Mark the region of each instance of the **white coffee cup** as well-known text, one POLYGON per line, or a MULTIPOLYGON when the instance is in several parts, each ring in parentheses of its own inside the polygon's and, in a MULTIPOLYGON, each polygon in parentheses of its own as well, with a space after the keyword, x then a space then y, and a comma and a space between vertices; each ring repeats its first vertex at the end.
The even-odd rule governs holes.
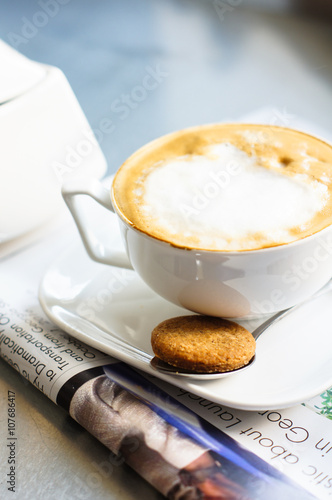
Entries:
POLYGON ((125 218, 109 191, 98 181, 74 180, 63 185, 63 196, 75 220, 87 252, 93 260, 106 264, 135 270, 151 289, 167 300, 197 313, 232 318, 251 318, 280 311, 296 305, 312 295, 327 283, 332 275, 332 225, 328 226, 311 235, 292 242, 255 250, 234 251, 190 249, 172 244, 137 228, 125 218), (108 248, 95 235, 76 199, 77 195, 87 195, 115 214, 119 223, 125 251, 117 253, 108 248))

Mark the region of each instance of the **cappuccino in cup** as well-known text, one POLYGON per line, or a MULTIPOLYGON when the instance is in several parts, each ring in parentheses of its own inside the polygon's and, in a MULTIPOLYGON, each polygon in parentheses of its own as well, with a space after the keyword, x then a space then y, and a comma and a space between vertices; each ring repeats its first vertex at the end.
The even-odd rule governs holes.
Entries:
POLYGON ((318 232, 332 223, 332 147, 321 140, 300 132, 275 126, 236 124, 221 124, 201 126, 173 133, 153 141, 136 152, 121 167, 115 177, 112 190, 112 201, 118 213, 126 223, 141 232, 179 248, 224 252, 242 252, 283 245, 299 240, 318 232))
POLYGON ((188 310, 213 316, 247 319, 287 309, 307 299, 324 286, 332 276, 332 146, 319 139, 298 131, 270 125, 218 124, 200 126, 166 135, 148 144, 132 155, 120 168, 114 177, 111 193, 97 181, 85 180, 63 187, 63 194, 78 227, 88 254, 95 260, 109 265, 134 269, 147 285, 160 296, 188 310), (118 220, 125 251, 118 251, 96 235, 76 199, 79 195, 87 195, 112 212, 118 220))

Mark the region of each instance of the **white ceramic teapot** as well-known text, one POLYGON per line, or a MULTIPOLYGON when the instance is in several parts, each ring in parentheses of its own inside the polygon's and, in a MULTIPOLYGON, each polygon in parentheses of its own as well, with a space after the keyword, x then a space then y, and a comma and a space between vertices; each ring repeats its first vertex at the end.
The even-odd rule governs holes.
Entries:
POLYGON ((106 160, 79 104, 64 74, 57 68, 41 64, 31 61, 0 40, 0 233, 0 244, 8 241, 38 227, 57 212, 62 207, 61 186, 63 181, 80 176, 99 178, 106 172, 106 160))

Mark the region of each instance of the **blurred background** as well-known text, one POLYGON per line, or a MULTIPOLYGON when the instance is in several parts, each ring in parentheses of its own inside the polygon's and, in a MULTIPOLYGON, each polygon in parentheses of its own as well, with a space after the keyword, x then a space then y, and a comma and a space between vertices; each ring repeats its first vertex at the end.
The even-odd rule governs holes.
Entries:
POLYGON ((292 117, 303 118, 326 130, 332 129, 332 101, 332 3, 327 1, 278 0, 96 0, 1 0, 0 38, 31 59, 57 66, 65 73, 99 141, 108 163, 108 169, 111 174, 136 149, 148 141, 162 134, 181 128, 202 123, 236 120, 263 107, 273 107, 276 111, 274 122, 287 126, 292 117))

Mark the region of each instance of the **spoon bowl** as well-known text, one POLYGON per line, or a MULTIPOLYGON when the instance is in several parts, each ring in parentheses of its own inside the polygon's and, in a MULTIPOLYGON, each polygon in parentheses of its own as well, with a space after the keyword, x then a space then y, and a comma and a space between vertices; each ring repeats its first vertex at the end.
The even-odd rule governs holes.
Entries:
POLYGON ((200 373, 193 371, 180 369, 169 364, 163 361, 159 358, 155 356, 151 359, 150 364, 155 370, 172 375, 194 379, 199 380, 210 380, 222 378, 237 373, 241 372, 248 368, 255 362, 256 356, 254 355, 252 359, 244 366, 234 370, 221 372, 207 373, 200 373))
MULTIPOLYGON (((196 380, 203 381, 222 378, 241 373, 253 365, 256 359, 256 353, 251 360, 245 365, 239 368, 232 370, 220 372, 206 373, 186 370, 173 366, 163 361, 159 358, 155 356, 150 361, 150 365, 154 370, 171 375, 188 378, 196 380)), ((256 341, 266 329, 298 306, 294 306, 294 307, 281 311, 277 313, 268 319, 259 326, 251 333, 256 341)))

